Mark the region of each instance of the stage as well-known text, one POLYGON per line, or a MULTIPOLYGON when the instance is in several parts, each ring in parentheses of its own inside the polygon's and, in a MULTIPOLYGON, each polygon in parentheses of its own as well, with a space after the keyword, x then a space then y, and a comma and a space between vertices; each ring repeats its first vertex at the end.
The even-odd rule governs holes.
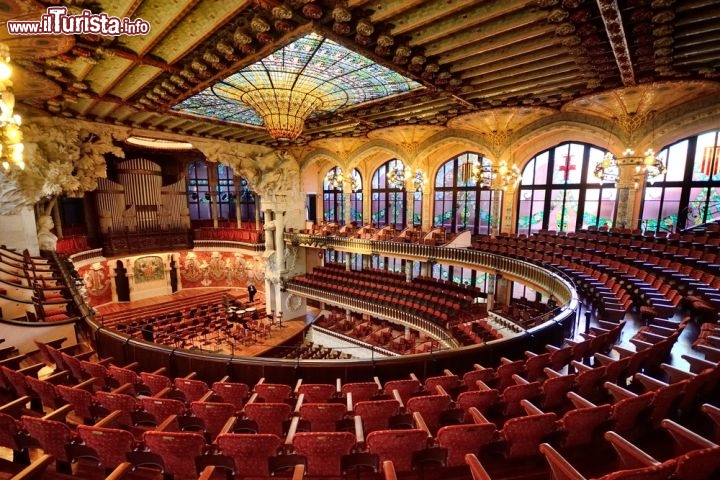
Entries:
POLYGON ((224 341, 215 331, 210 334, 189 339, 191 343, 184 348, 193 350, 198 349, 203 351, 240 356, 263 356, 269 351, 297 336, 308 326, 317 313, 315 309, 304 316, 288 319, 283 319, 281 326, 275 321, 271 326, 266 317, 266 310, 264 294, 260 289, 256 294, 254 301, 250 304, 245 289, 192 288, 183 290, 170 295, 164 295, 135 301, 107 304, 95 307, 97 317, 124 313, 130 319, 134 312, 139 312, 150 307, 171 310, 173 304, 182 305, 196 297, 221 290, 227 290, 229 298, 244 308, 252 306, 256 308, 258 321, 264 323, 263 333, 252 334, 246 342, 231 341, 224 341))

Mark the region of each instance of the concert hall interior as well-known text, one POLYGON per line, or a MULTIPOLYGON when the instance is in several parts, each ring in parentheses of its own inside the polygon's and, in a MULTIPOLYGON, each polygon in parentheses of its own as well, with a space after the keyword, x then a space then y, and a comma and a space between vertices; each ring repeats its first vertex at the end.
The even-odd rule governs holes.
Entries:
POLYGON ((0 479, 201 479, 512 480, 720 480, 720 1, 701 0, 0 0, 0 479), (115 22, 127 31, 89 30, 115 22))

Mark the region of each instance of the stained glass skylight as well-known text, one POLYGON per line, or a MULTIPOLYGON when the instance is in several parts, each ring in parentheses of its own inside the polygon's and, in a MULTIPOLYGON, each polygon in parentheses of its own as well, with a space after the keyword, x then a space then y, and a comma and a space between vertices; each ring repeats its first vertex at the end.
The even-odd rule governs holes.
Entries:
POLYGON ((274 138, 285 139, 294 139, 301 133, 304 120, 316 112, 328 112, 403 93, 422 87, 422 85, 372 61, 367 58, 315 33, 309 33, 254 64, 244 68, 221 81, 173 107, 177 111, 206 118, 257 126, 265 126, 274 138))

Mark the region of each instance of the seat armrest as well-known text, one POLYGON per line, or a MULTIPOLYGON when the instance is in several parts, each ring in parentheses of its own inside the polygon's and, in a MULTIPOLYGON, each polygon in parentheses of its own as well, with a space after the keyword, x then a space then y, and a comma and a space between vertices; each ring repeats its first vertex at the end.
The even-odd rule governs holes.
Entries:
POLYGON ((546 413, 526 399, 521 399, 520 403, 522 407, 525 411, 527 415, 535 415, 542 414, 546 413))
POLYGON ((667 375, 669 379, 669 383, 675 383, 682 380, 693 378, 695 374, 681 370, 666 363, 662 363, 660 367, 667 375))
POLYGON ((612 396, 615 402, 628 398, 637 397, 638 395, 633 392, 628 390, 613 383, 609 382, 604 382, 603 386, 612 396))
POLYGON ((645 389, 645 391, 654 391, 661 388, 667 387, 669 384, 665 382, 661 381, 642 373, 637 373, 634 375, 634 379, 641 383, 645 389))
POLYGON ((661 463, 632 443, 613 431, 609 431, 604 433, 604 438, 611 443, 617 454, 623 467, 629 469, 646 467, 656 465, 661 463))
POLYGON ((574 392, 568 392, 566 395, 568 399, 572 402, 575 407, 578 408, 596 407, 596 405, 578 394, 574 392))
POLYGON ((709 448, 718 446, 717 444, 679 424, 669 419, 663 419, 661 422, 661 426, 672 436, 676 444, 676 450, 675 455, 681 455, 693 450, 709 448))

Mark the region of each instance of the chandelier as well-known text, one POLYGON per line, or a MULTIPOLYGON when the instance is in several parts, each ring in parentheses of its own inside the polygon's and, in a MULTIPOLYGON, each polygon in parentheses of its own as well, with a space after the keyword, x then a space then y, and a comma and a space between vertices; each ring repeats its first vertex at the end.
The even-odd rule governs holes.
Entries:
POLYGON ((635 166, 634 172, 635 174, 634 183, 634 187, 638 188, 640 178, 645 178, 652 184, 656 178, 665 174, 666 168, 662 161, 657 157, 652 149, 648 149, 643 155, 636 155, 633 149, 627 148, 620 157, 616 158, 611 152, 607 152, 599 163, 595 166, 594 175, 603 183, 617 183, 620 177, 620 167, 625 166, 635 166))
POLYGON ((521 173, 519 169, 516 165, 509 166, 507 161, 503 160, 497 166, 490 163, 482 163, 476 160, 472 163, 464 164, 461 173, 464 177, 464 181, 473 180, 482 189, 501 189, 516 185, 519 181, 521 177, 521 173))
MULTIPOLYGON (((336 167, 328 172, 324 180, 333 188, 343 190, 343 186, 345 179, 342 169, 340 167, 336 167)), ((355 192, 360 189, 360 183, 359 179, 354 170, 350 175, 351 192, 355 192)))
MULTIPOLYGON (((407 179, 406 174, 407 169, 402 162, 397 162, 394 167, 390 168, 387 174, 387 180, 390 186, 397 188, 402 188, 405 184, 407 179)), ((410 179, 412 183, 415 192, 422 190, 427 181, 424 173, 419 169, 417 169, 414 174, 411 175, 410 179)))
POLYGON ((12 91, 12 82, 10 79, 12 72, 10 65, 9 49, 7 45, 0 43, 0 162, 6 172, 13 166, 23 170, 25 166, 23 155, 24 146, 22 142, 22 134, 20 129, 21 119, 19 115, 13 113, 15 101, 14 95, 12 91))

